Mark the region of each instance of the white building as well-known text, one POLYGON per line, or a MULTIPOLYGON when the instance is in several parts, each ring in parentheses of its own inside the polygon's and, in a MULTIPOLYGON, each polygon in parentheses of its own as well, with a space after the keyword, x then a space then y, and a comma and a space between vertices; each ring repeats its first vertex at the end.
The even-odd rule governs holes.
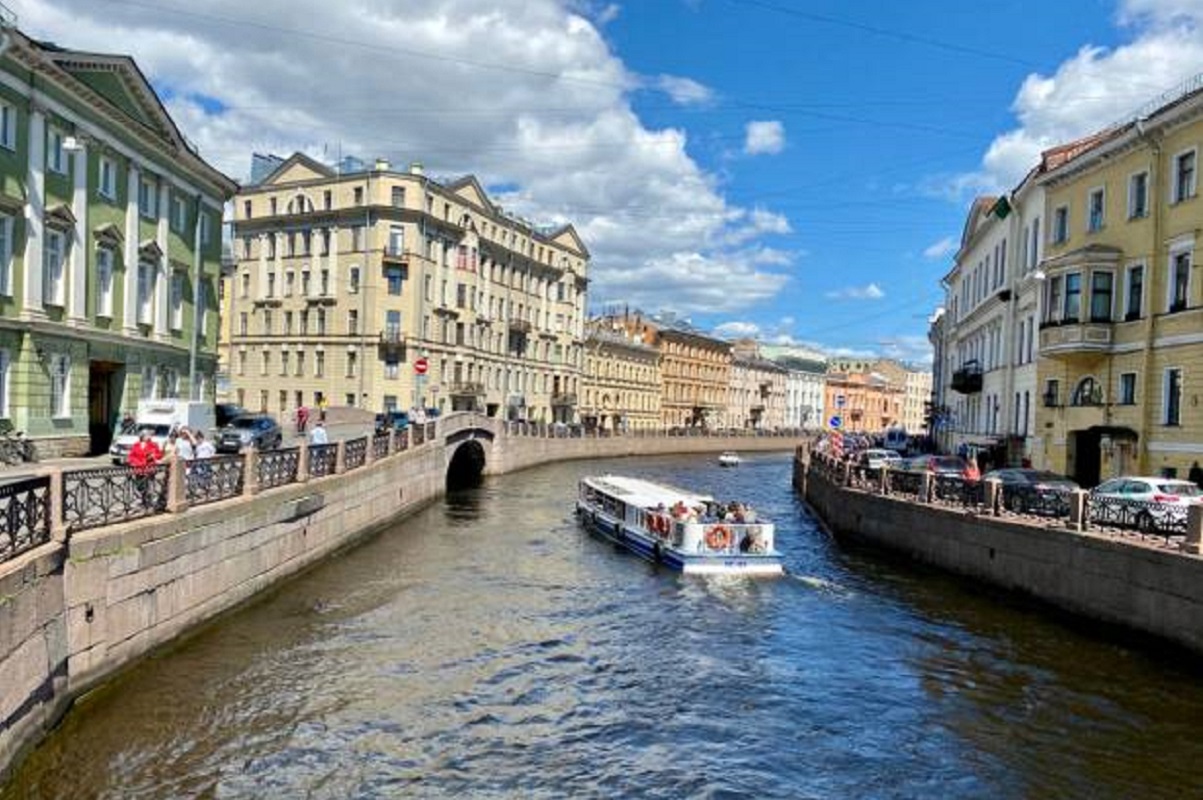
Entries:
POLYGON ((823 410, 826 386, 827 363, 824 354, 806 347, 777 345, 761 345, 761 353, 787 369, 786 386, 785 427, 820 431, 824 427, 823 410))

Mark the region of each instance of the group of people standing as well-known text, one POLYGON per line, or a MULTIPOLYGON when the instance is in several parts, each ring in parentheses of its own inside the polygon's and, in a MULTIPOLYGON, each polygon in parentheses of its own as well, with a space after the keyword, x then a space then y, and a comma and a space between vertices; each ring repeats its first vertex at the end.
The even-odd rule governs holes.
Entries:
MULTIPOLYGON (((312 412, 309 407, 303 405, 298 407, 295 413, 296 430, 298 434, 305 434, 312 412)), ((318 400, 317 405, 318 421, 322 423, 326 422, 328 403, 326 399, 323 397, 318 400)))
POLYGON ((212 440, 206 437, 203 431, 193 431, 186 427, 181 427, 169 433, 165 447, 161 448, 154 440, 150 429, 144 429, 140 432, 138 441, 131 448, 128 455, 128 464, 137 471, 147 472, 161 462, 178 459, 186 463, 199 459, 211 458, 216 455, 216 448, 212 440))

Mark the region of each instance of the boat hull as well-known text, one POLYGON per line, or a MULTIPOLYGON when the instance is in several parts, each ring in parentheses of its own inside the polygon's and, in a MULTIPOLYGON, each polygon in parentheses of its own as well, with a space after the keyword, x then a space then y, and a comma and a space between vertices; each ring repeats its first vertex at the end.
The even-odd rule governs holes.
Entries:
POLYGON ((576 512, 587 529, 610 540, 648 561, 691 575, 741 575, 769 577, 783 575, 782 557, 775 553, 765 554, 721 553, 699 554, 685 553, 659 540, 646 531, 630 526, 578 500, 576 512))

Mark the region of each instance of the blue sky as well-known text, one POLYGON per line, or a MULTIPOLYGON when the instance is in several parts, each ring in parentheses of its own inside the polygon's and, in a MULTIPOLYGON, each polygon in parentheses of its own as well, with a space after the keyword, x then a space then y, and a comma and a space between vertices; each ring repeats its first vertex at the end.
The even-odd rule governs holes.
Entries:
POLYGON ((999 0, 983 3, 805 0, 400 0, 333 4, 316 0, 104 0, 11 0, 23 29, 74 48, 130 52, 165 96, 168 108, 205 156, 237 178, 245 176, 251 152, 386 155, 399 165, 419 160, 435 175, 477 174, 507 209, 539 222, 574 222, 593 251, 591 305, 675 311, 708 330, 923 361, 927 318, 941 299, 938 278, 947 271, 972 195, 1010 187, 1034 163, 1041 149, 1104 126, 1203 68, 1203 0, 999 0))

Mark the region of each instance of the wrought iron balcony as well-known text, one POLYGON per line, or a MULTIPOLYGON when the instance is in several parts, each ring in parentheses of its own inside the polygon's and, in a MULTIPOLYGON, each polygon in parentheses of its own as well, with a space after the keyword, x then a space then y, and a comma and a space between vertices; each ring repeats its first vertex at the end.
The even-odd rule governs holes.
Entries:
POLYGON ((408 263, 410 259, 410 253, 405 247, 391 244, 387 244, 382 249, 382 258, 385 263, 397 263, 401 264, 408 263))
POLYGON ((527 334, 531 332, 532 326, 530 322, 526 320, 517 318, 509 319, 508 326, 511 330, 527 334))
POLYGON ((448 391, 449 395, 455 397, 477 397, 486 395, 486 389, 483 383, 475 382, 455 382, 450 384, 448 391))
POLYGON ((959 369, 953 372, 951 386, 954 391, 963 394, 972 394, 981 392, 983 387, 983 371, 978 361, 968 361, 959 369))
POLYGON ((551 402, 551 406, 562 407, 574 406, 577 405, 577 395, 574 393, 557 393, 552 395, 551 402))
POLYGON ((399 326, 387 326, 380 331, 379 341, 380 345, 387 348, 403 348, 406 343, 406 338, 402 330, 399 326))

